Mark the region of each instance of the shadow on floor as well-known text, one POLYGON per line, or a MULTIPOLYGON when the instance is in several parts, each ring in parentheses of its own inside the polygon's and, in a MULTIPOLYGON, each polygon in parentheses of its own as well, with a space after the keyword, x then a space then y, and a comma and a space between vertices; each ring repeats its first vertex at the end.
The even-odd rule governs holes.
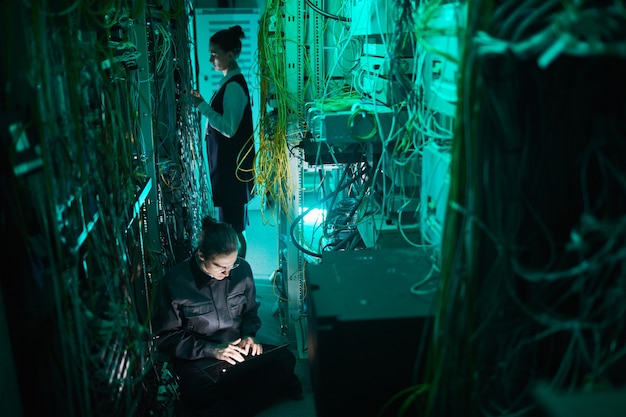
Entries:
MULTIPOLYGON (((250 210, 250 225, 247 229, 246 236, 248 243, 248 253, 246 258, 252 267, 257 288, 257 297, 261 304, 259 314, 262 321, 262 327, 257 336, 260 341, 272 344, 291 343, 294 354, 298 357, 296 342, 289 339, 289 332, 286 326, 294 325, 280 315, 279 300, 281 296, 273 286, 272 278, 279 265, 278 255, 279 251, 278 227, 265 223, 259 210, 250 210)), ((296 373, 300 379, 303 387, 303 400, 295 401, 287 399, 281 400, 258 415, 258 417, 316 417, 314 398, 309 375, 308 362, 307 358, 299 358, 296 367, 296 373)))

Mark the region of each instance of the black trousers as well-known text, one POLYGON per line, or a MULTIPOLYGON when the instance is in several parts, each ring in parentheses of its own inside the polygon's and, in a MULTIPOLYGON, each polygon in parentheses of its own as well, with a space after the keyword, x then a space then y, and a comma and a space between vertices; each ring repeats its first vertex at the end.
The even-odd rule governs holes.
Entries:
POLYGON ((247 205, 241 204, 243 205, 223 206, 219 207, 215 207, 218 213, 218 220, 226 223, 230 224, 237 233, 241 233, 244 232, 249 224, 249 219, 248 214, 247 205))
MULTIPOLYGON (((289 350, 284 350, 282 355, 265 365, 247 373, 237 380, 221 379, 214 383, 203 370, 197 367, 193 361, 173 361, 173 368, 178 380, 180 395, 180 404, 184 417, 212 417, 216 416, 241 417, 250 417, 269 406, 284 394, 285 387, 294 374, 296 359, 295 355, 289 350)), ((264 351, 268 350, 274 346, 263 344, 264 351)))

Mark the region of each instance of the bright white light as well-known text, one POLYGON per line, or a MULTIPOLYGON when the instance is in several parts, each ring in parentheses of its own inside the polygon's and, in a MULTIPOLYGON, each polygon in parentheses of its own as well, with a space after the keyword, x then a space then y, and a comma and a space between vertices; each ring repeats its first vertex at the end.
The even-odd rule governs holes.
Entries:
MULTIPOLYGON (((305 226, 315 226, 321 224, 324 220, 326 216, 326 210, 324 209, 314 208, 304 216, 303 220, 305 226)), ((301 208, 301 213, 306 212, 309 208, 301 208)))

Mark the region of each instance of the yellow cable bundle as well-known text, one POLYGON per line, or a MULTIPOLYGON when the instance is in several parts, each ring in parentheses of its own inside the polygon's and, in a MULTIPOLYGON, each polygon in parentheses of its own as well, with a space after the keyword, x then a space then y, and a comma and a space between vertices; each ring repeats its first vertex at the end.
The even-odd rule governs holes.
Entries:
POLYGON ((285 213, 290 213, 292 208, 292 197, 293 193, 289 165, 289 156, 287 139, 290 122, 290 116, 299 114, 297 107, 298 102, 289 91, 286 85, 285 42, 290 41, 283 37, 284 32, 283 28, 282 7, 280 1, 269 1, 260 20, 258 35, 259 43, 260 91, 261 108, 258 127, 259 137, 259 147, 256 157, 256 191, 260 193, 262 212, 265 208, 278 207, 285 213), (274 104, 274 110, 268 112, 269 105, 274 104))

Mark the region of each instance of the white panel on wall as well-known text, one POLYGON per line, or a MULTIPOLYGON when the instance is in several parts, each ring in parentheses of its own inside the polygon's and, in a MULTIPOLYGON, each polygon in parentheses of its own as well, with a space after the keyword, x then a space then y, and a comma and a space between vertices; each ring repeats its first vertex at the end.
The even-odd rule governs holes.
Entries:
POLYGON ((391 33, 393 29, 393 17, 394 3, 383 0, 351 0, 351 33, 354 35, 375 35, 391 33))
POLYGON ((466 3, 456 2, 439 6, 428 25, 430 33, 424 39, 431 49, 430 51, 424 51, 425 56, 424 75, 424 99, 427 107, 442 114, 452 117, 456 114, 458 72, 458 66, 462 53, 462 33, 465 27, 466 3), (449 59, 451 56, 454 60, 449 59))
POLYGON ((434 140, 430 140, 423 148, 421 199, 420 213, 422 236, 427 242, 433 245, 436 254, 439 260, 441 259, 441 247, 443 235, 443 230, 448 202, 448 195, 450 187, 450 173, 451 155, 449 147, 440 146, 434 140))
MULTIPOLYGON (((256 129, 259 122, 260 88, 258 69, 258 31, 260 15, 259 9, 251 8, 208 8, 196 10, 196 43, 198 63, 199 85, 199 91, 208 101, 215 91, 219 82, 223 77, 223 73, 214 69, 209 60, 209 38, 218 31, 236 25, 241 25, 245 36, 242 40, 242 50, 238 63, 248 83, 251 95, 253 120, 256 129)), ((202 138, 204 138, 206 119, 202 116, 202 138)), ((258 138, 254 141, 258 144, 258 138)))

